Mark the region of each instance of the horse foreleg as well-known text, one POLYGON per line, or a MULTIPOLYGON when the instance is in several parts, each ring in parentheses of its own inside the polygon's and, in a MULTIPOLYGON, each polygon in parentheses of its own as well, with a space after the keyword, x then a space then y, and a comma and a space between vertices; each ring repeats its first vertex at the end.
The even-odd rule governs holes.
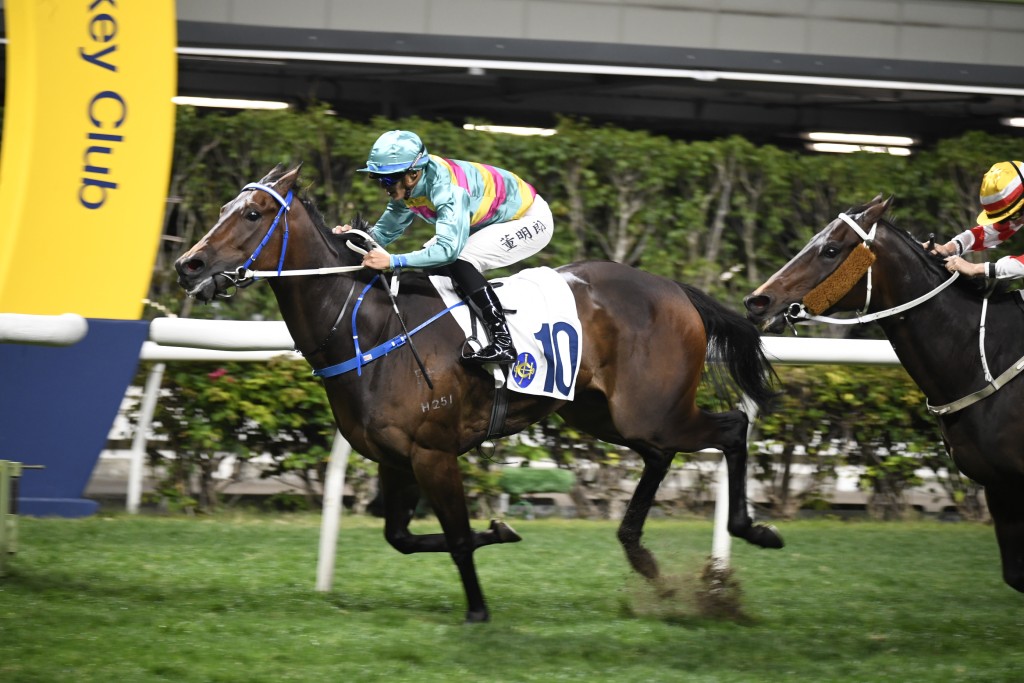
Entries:
POLYGON ((754 524, 748 512, 746 491, 747 479, 747 460, 748 456, 746 435, 748 419, 743 412, 737 410, 716 414, 707 414, 719 427, 719 446, 722 450, 727 465, 729 498, 728 505, 728 530, 731 535, 763 548, 782 548, 784 543, 774 526, 768 525, 754 524))
POLYGON ((641 542, 645 522, 658 489, 665 477, 674 454, 668 454, 648 449, 637 449, 644 459, 645 465, 640 479, 628 505, 618 530, 618 538, 633 569, 646 578, 652 580, 659 578, 659 568, 653 555, 641 542))
MULTIPOLYGON (((420 489, 411 471, 397 470, 381 466, 379 475, 385 511, 385 538, 390 545, 403 554, 410 554, 422 552, 449 552, 449 547, 444 534, 414 534, 408 529, 420 496, 420 489)), ((473 542, 475 548, 497 543, 508 543, 522 540, 515 530, 502 521, 492 520, 488 530, 480 532, 473 531, 473 542)))
POLYGON ((473 553, 477 546, 470 524, 462 479, 456 455, 452 453, 414 449, 411 458, 414 473, 421 489, 427 496, 443 530, 443 540, 460 574, 467 602, 466 622, 483 622, 489 620, 489 615, 474 564, 473 553))
POLYGON ((413 535, 408 529, 420 496, 420 489, 412 472, 381 466, 378 471, 384 508, 385 523, 384 532, 385 538, 390 545, 403 554, 410 554, 420 552, 447 552, 447 547, 442 534, 413 535))
POLYGON ((985 487, 986 500, 993 520, 1001 556, 1003 578, 1006 584, 1020 592, 1024 592, 1024 502, 1020 498, 1019 492, 1006 488, 985 487))

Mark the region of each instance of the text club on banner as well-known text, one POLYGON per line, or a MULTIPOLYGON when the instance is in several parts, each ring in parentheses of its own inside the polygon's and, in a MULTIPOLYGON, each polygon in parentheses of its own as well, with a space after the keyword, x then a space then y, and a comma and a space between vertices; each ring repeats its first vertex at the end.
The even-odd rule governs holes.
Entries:
POLYGON ((8 0, 5 5, 7 84, 0 177, 0 206, 4 206, 5 226, 0 232, 0 312, 36 314, 74 313, 93 318, 139 319, 149 283, 162 227, 173 145, 176 84, 175 0, 50 2, 8 0))

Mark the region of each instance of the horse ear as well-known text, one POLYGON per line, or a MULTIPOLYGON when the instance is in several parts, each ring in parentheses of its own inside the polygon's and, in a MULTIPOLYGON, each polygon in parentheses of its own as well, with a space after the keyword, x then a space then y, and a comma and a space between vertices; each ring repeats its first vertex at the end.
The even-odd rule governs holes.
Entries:
POLYGON ((259 183, 265 185, 271 183, 273 178, 278 177, 284 170, 284 164, 278 163, 258 181, 259 183))
POLYGON ((302 165, 301 161, 294 166, 286 171, 279 179, 275 181, 273 187, 282 195, 294 187, 297 182, 302 165))
POLYGON ((891 205, 893 198, 891 195, 883 201, 881 193, 873 199, 868 207, 864 212, 866 219, 865 224, 872 224, 878 221, 884 215, 891 205))

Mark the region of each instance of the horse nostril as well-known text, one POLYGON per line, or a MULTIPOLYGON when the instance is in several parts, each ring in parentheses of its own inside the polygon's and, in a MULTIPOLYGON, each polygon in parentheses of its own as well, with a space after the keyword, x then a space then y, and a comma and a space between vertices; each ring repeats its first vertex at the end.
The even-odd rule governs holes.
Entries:
POLYGON ((771 302, 771 298, 766 295, 749 295, 744 300, 744 305, 749 312, 756 314, 761 314, 768 308, 771 302))
POLYGON ((204 260, 200 258, 186 258, 182 257, 175 262, 174 267, 180 278, 187 278, 195 275, 201 272, 205 269, 206 265, 204 260))

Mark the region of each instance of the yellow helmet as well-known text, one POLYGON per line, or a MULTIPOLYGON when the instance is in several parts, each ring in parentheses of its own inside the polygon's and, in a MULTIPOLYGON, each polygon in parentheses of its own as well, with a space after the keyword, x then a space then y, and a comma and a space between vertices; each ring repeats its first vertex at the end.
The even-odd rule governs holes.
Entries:
POLYGON ((1000 222, 1024 208, 1024 164, 1020 161, 1007 161, 994 164, 984 176, 980 188, 980 202, 983 208, 977 219, 979 225, 988 225, 1000 222))

